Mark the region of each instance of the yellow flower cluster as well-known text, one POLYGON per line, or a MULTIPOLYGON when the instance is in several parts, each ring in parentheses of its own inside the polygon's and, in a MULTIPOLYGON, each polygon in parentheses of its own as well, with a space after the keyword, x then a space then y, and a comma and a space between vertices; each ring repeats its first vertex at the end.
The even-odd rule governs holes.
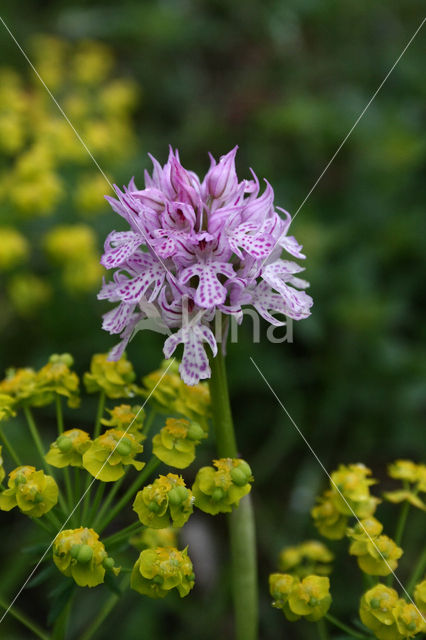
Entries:
POLYGON ((297 577, 289 574, 281 573, 275 573, 270 575, 269 579, 270 593, 273 599, 273 606, 281 610, 289 621, 295 621, 302 617, 309 621, 317 621, 323 617, 327 612, 331 604, 332 599, 329 591, 330 585, 328 577, 313 575, 309 575, 301 580, 297 577))
POLYGON ((308 540, 296 546, 285 547, 279 554, 279 567, 280 571, 302 578, 313 574, 321 576, 330 574, 332 569, 331 564, 334 559, 334 555, 322 542, 314 540, 308 540))
POLYGON ((386 492, 382 495, 388 502, 397 503, 406 502, 426 512, 426 504, 417 493, 426 492, 426 464, 416 464, 409 460, 398 460, 388 466, 388 470, 389 476, 394 479, 401 480, 403 484, 403 489, 386 492))
POLYGON ((101 283, 102 270, 99 260, 96 235, 92 228, 83 224, 56 226, 45 235, 45 249, 48 256, 54 265, 58 265, 62 270, 62 278, 65 288, 72 292, 80 292, 91 291, 101 283))
POLYGON ((79 379, 76 373, 71 370, 73 359, 70 354, 53 354, 48 363, 37 372, 30 368, 9 369, 4 380, 0 381, 0 393, 6 394, 12 398, 15 405, 26 404, 30 406, 42 406, 52 403, 55 399, 55 394, 66 397, 69 406, 74 408, 78 406, 80 401, 79 394, 79 379))
POLYGON ((332 539, 342 539, 346 532, 349 517, 354 515, 359 518, 367 518, 373 514, 380 500, 370 494, 369 487, 376 482, 370 478, 371 471, 362 464, 351 464, 349 465, 340 465, 338 470, 334 471, 331 475, 330 489, 326 491, 318 500, 318 504, 312 509, 311 514, 318 531, 325 537, 332 539))
POLYGON ((13 397, 9 394, 1 392, 2 387, 2 383, 0 381, 0 422, 6 420, 15 415, 15 412, 13 408, 15 401, 13 397))
POLYGON ((117 361, 108 361, 108 354, 95 354, 92 358, 89 372, 84 373, 84 383, 88 393, 104 392, 108 398, 116 399, 126 397, 132 397, 140 391, 137 386, 133 384, 136 377, 132 364, 128 361, 125 354, 117 361))
POLYGON ((195 451, 196 445, 200 443, 202 439, 207 437, 207 435, 200 425, 194 422, 191 423, 185 419, 168 418, 165 425, 153 439, 153 452, 161 461, 170 466, 181 469, 185 468, 191 464, 195 458, 195 451))
POLYGON ((175 474, 170 473, 166 476, 160 475, 153 483, 146 486, 140 491, 137 494, 133 504, 133 508, 140 520, 145 526, 157 529, 163 529, 171 526, 179 528, 186 523, 193 511, 193 505, 194 499, 191 491, 186 487, 183 478, 175 474))
POLYGON ((395 570, 398 564, 398 559, 403 555, 403 550, 389 537, 381 534, 383 528, 380 522, 372 516, 357 523, 353 529, 349 529, 348 534, 352 541, 349 549, 349 553, 357 557, 358 565, 363 572, 370 575, 384 576, 388 575, 395 570))
POLYGON ((210 414, 210 395, 208 386, 205 382, 192 386, 186 385, 182 380, 178 372, 179 363, 175 361, 170 367, 170 361, 164 361, 160 369, 149 374, 142 379, 145 389, 145 396, 150 395, 150 401, 160 413, 171 414, 178 414, 192 421, 199 422, 207 432, 207 419, 210 414), (169 367, 166 374, 163 372, 169 367), (161 378, 161 385, 158 384, 161 378))
POLYGON ((135 456, 143 451, 143 445, 141 445, 133 434, 116 429, 109 429, 92 441, 83 455, 83 465, 86 470, 99 480, 105 482, 115 481, 124 475, 126 466, 131 465, 139 471, 145 466, 144 462, 135 460, 135 456))
POLYGON ((7 285, 7 290, 9 299, 13 306, 15 312, 22 317, 31 317, 35 315, 40 307, 44 306, 51 298, 52 294, 52 288, 49 282, 44 278, 29 272, 20 272, 12 276, 7 285))
POLYGON ((378 584, 368 591, 362 596, 360 604, 360 617, 365 626, 372 631, 379 640, 401 640, 414 637, 418 633, 426 629, 422 616, 417 607, 412 604, 408 604, 404 599, 398 597, 397 591, 382 584, 378 584))
POLYGON ((131 587, 142 594, 154 598, 161 598, 166 596, 171 590, 176 588, 181 598, 186 596, 193 587, 195 578, 191 561, 187 553, 187 549, 180 551, 173 547, 158 547, 143 550, 134 566, 131 576, 131 587))
POLYGON ((42 471, 36 471, 35 467, 31 466, 19 466, 9 474, 8 488, 0 493, 0 510, 9 511, 17 505, 21 512, 30 517, 35 518, 40 517, 51 510, 57 502, 58 498, 58 487, 55 481, 52 477, 47 475, 42 471))
POLYGON ((231 512, 233 507, 238 506, 241 498, 250 492, 253 479, 251 470, 247 462, 241 459, 221 458, 212 462, 214 466, 202 467, 197 473, 192 489, 193 494, 195 498, 195 505, 203 511, 212 515, 219 513, 231 512))
POLYGON ((72 530, 63 530, 57 535, 53 544, 53 559, 56 566, 65 576, 72 577, 77 584, 82 587, 86 586, 93 587, 103 582, 106 570, 112 570, 116 575, 120 570, 114 568, 114 560, 109 557, 97 533, 92 529, 82 527, 72 530))

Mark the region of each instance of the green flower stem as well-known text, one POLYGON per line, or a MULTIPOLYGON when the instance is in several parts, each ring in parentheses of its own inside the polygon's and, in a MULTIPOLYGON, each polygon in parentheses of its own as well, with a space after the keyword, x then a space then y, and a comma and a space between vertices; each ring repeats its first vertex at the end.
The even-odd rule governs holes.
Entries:
POLYGON ((88 516, 88 521, 92 524, 98 512, 100 504, 102 500, 106 486, 106 482, 98 481, 98 485, 93 503, 88 516))
MULTIPOLYGON (((71 483, 70 472, 68 467, 64 467, 64 476, 65 480, 66 492, 68 504, 68 508, 72 509, 74 505, 74 500, 71 483)), ((63 434, 64 430, 64 425, 62 405, 61 398, 57 393, 55 399, 58 434, 59 435, 63 434)))
POLYGON ((73 509, 75 505, 76 507, 75 511, 73 516, 77 526, 81 525, 80 524, 81 510, 81 503, 76 506, 81 497, 81 482, 80 467, 74 467, 74 499, 75 503, 73 506, 73 509))
POLYGON ((46 519, 48 519, 55 531, 57 531, 62 528, 62 524, 56 515, 51 511, 50 511, 45 514, 46 519))
POLYGON ((100 534, 111 521, 127 504, 131 500, 142 485, 158 467, 162 462, 154 456, 153 456, 143 469, 139 473, 137 477, 117 503, 114 508, 110 510, 107 516, 98 527, 98 531, 100 534))
MULTIPOLYGON (((23 408, 24 412, 29 428, 31 434, 41 459, 42 465, 46 473, 54 477, 52 471, 51 467, 46 463, 44 456, 44 451, 42 442, 34 419, 31 410, 28 406, 24 405, 23 408)), ((68 514, 68 509, 64 499, 60 491, 59 490, 58 500, 62 510, 66 516, 67 512, 68 514)))
POLYGON ((327 626, 325 621, 323 617, 321 619, 317 621, 317 625, 318 633, 320 640, 328 640, 329 636, 327 626))
POLYGON ((119 490, 125 478, 124 474, 119 480, 115 481, 100 509, 94 520, 92 527, 96 529, 97 524, 101 522, 104 516, 115 496, 119 490))
MULTIPOLYGON (((97 412, 94 427, 93 440, 99 436, 101 428, 101 420, 104 412, 106 395, 105 396, 105 391, 102 390, 99 395, 97 412)), ((89 509, 91 500, 91 486, 92 476, 88 474, 85 485, 84 492, 85 497, 83 503, 82 516, 81 518, 82 522, 85 522, 88 516, 89 509)))
POLYGON ((115 544, 126 538, 130 535, 136 532, 144 526, 138 521, 131 524, 114 534, 104 539, 103 542, 105 545, 110 546, 115 544))
POLYGON ((66 605, 56 620, 53 627, 52 634, 52 640, 65 640, 67 633, 68 626, 75 592, 73 592, 70 597, 66 605))
POLYGON ((152 426, 156 416, 157 415, 157 411, 155 409, 151 409, 151 410, 148 416, 145 421, 145 424, 143 425, 142 432, 144 436, 147 436, 152 426))
POLYGON ((372 637, 361 633, 353 629, 342 622, 330 614, 326 614, 325 619, 335 626, 349 635, 360 640, 370 639, 372 637))
MULTIPOLYGON (((28 628, 34 635, 42 640, 51 640, 48 634, 42 629, 34 622, 27 617, 26 615, 19 611, 16 607, 9 608, 9 613, 16 619, 24 626, 28 628)), ((5 610, 7 610, 9 605, 5 603, 1 597, 0 600, 0 606, 5 610)))
POLYGON ((56 409, 57 421, 58 431, 58 435, 61 435, 64 431, 64 424, 62 406, 61 399, 60 397, 57 393, 55 399, 56 409))
POLYGON ((408 514, 410 509, 410 503, 406 500, 401 507, 395 533, 394 540, 397 545, 400 546, 404 531, 407 519, 408 514))
MULTIPOLYGON (((93 621, 83 634, 80 636, 80 640, 90 640, 98 630, 109 614, 115 606, 120 600, 120 596, 117 594, 112 594, 107 600, 93 621)), ((120 590, 123 591, 125 590, 129 583, 129 576, 126 576, 121 583, 120 590)))
POLYGON ((106 398, 105 391, 100 391, 97 413, 95 422, 94 429, 93 439, 95 439, 99 436, 101 427, 101 420, 103 416, 105 405, 105 400, 106 398))
MULTIPOLYGON (((231 545, 233 585, 233 595, 235 612, 236 634, 237 640, 255 640, 258 636, 258 607, 255 526, 250 495, 243 497, 238 507, 231 514, 229 518, 231 545)), ((224 359, 220 347, 217 356, 209 358, 212 374, 210 380, 210 389, 213 419, 216 438, 217 453, 221 457, 237 457, 238 453, 231 412, 224 359)))
POLYGON ((21 466, 22 464, 15 450, 8 439, 4 433, 3 429, 0 428, 0 437, 5 447, 14 461, 17 466, 21 466))
POLYGON ((408 582, 407 587, 407 592, 411 595, 417 583, 423 576, 423 574, 426 568, 426 548, 424 548, 422 553, 418 561, 415 566, 414 570, 408 582))

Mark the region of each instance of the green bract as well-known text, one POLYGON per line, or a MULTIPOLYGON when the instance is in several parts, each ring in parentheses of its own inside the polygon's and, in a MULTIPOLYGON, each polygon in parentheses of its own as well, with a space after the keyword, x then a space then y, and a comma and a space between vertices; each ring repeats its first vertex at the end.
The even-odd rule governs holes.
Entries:
POLYGON ((37 518, 50 511, 57 502, 58 498, 58 487, 53 477, 47 475, 42 471, 37 471, 33 466, 19 466, 9 474, 8 487, 0 495, 0 510, 8 511, 17 506, 26 515, 30 517, 37 518))
POLYGON ((158 547, 154 549, 147 549, 143 550, 134 566, 131 576, 131 587, 135 590, 144 595, 154 598, 160 598, 165 597, 170 590, 176 588, 181 598, 186 596, 194 586, 194 576, 192 563, 187 553, 187 549, 180 551, 173 547, 158 547))
POLYGON ((191 423, 185 419, 168 418, 164 427, 161 430, 153 439, 153 453, 164 463, 177 468, 181 469, 185 468, 191 464, 195 458, 195 447, 207 435, 198 423, 191 423))
POLYGON ((132 465, 139 471, 145 466, 145 463, 134 459, 137 454, 143 452, 143 446, 137 440, 134 435, 117 429, 109 429, 93 441, 83 456, 83 466, 87 470, 97 479, 105 482, 118 480, 125 472, 125 466, 132 465))
POLYGON ((143 524, 151 528, 160 529, 171 526, 177 527, 181 527, 186 523, 193 511, 193 505, 194 499, 190 490, 185 487, 184 480, 179 476, 171 473, 166 476, 161 475, 151 484, 150 484, 137 493, 133 506, 134 510, 143 524))
POLYGON ((60 468, 68 466, 79 467, 83 467, 83 454, 87 451, 91 444, 90 437, 88 433, 79 429, 72 429, 63 432, 51 446, 48 452, 45 456, 46 461, 51 465, 55 467, 60 468))
POLYGON ((237 506, 242 497, 250 492, 253 478, 249 465, 242 459, 223 458, 212 462, 214 466, 201 468, 198 472, 192 489, 195 499, 195 505, 200 509, 210 514, 214 515, 218 513, 230 512, 233 507, 237 506))
POLYGON ((90 371, 84 374, 84 382, 88 393, 95 393, 101 391, 105 392, 106 396, 110 398, 114 398, 133 397, 139 390, 137 386, 133 383, 136 377, 132 364, 127 359, 125 354, 117 361, 109 361, 106 354, 96 354, 92 357, 90 371))

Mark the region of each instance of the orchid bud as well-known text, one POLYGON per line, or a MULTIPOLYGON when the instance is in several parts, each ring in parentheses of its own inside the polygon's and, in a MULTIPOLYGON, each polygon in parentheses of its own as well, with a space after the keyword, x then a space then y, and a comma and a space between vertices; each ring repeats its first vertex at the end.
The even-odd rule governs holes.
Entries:
POLYGON ((221 157, 219 163, 211 168, 207 175, 206 181, 208 194, 214 198, 219 198, 224 199, 228 198, 238 185, 238 181, 235 168, 235 158, 237 147, 236 147, 224 156, 221 157))

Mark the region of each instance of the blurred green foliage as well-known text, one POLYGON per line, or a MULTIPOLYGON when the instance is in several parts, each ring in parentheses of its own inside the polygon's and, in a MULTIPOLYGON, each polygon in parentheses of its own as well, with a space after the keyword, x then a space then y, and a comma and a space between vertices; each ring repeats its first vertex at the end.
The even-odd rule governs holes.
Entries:
MULTIPOLYGON (((292 230, 307 253, 306 270, 315 304, 311 318, 295 326, 293 344, 251 343, 250 322, 240 331, 238 343, 229 346, 228 357, 233 405, 241 453, 249 460, 255 476, 254 499, 257 507, 262 607, 262 638, 316 636, 309 625, 296 631, 270 606, 266 580, 281 547, 315 535, 308 516, 316 494, 327 482, 323 471, 250 362, 252 356, 327 469, 335 469, 339 463, 365 461, 377 477, 383 477, 386 463, 400 456, 419 460, 424 450, 426 331, 423 319, 426 267, 424 197, 424 37, 420 33, 296 217, 292 230)), ((273 184, 277 203, 294 214, 421 21, 424 12, 420 0, 390 1, 234 0, 93 1, 21 2, 4 7, 4 19, 23 46, 36 33, 49 33, 69 40, 96 39, 110 46, 118 60, 118 72, 137 81, 141 97, 135 119, 138 138, 136 153, 116 170, 107 156, 102 163, 103 170, 120 184, 133 175, 140 184, 149 152, 165 161, 168 143, 180 149, 183 164, 203 173, 208 166, 207 151, 220 155, 239 143, 238 171, 247 175, 250 167, 273 184)), ((83 371, 93 352, 109 350, 113 341, 100 330, 100 318, 106 307, 95 300, 95 291, 77 297, 58 287, 54 296, 31 317, 3 315, 0 367, 41 364, 51 352, 71 351, 83 371)), ((173 628, 173 639, 230 637, 229 592, 225 567, 214 587, 197 589, 185 602, 142 603, 135 596, 112 619, 123 638, 133 638, 140 628, 152 640, 163 638, 173 628)), ((332 590, 338 594, 335 610, 345 616, 346 606, 362 588, 355 582, 356 564, 343 556, 336 542, 337 565, 342 567, 332 590)), ((141 375, 156 367, 161 357, 161 336, 138 334, 128 353, 141 375)), ((27 75, 27 64, 1 24, 2 62, 27 75)), ((404 582, 422 532, 413 516, 399 576, 404 582)), ((90 222, 100 240, 108 230, 121 228, 117 215, 103 207, 103 216, 90 222)), ((68 196, 55 214, 58 222, 70 223, 75 217, 71 177, 65 185, 68 196)), ((11 620, 7 621, 8 638, 25 638, 11 620)), ((90 594, 82 622, 97 605, 96 594, 90 594)), ((214 532, 219 546, 226 531, 224 521, 214 532)), ((14 563, 16 586, 28 568, 23 562, 19 572, 14 563)), ((34 599, 24 595, 21 602, 35 608, 34 599)), ((3 585, 13 592, 10 571, 3 585)))

